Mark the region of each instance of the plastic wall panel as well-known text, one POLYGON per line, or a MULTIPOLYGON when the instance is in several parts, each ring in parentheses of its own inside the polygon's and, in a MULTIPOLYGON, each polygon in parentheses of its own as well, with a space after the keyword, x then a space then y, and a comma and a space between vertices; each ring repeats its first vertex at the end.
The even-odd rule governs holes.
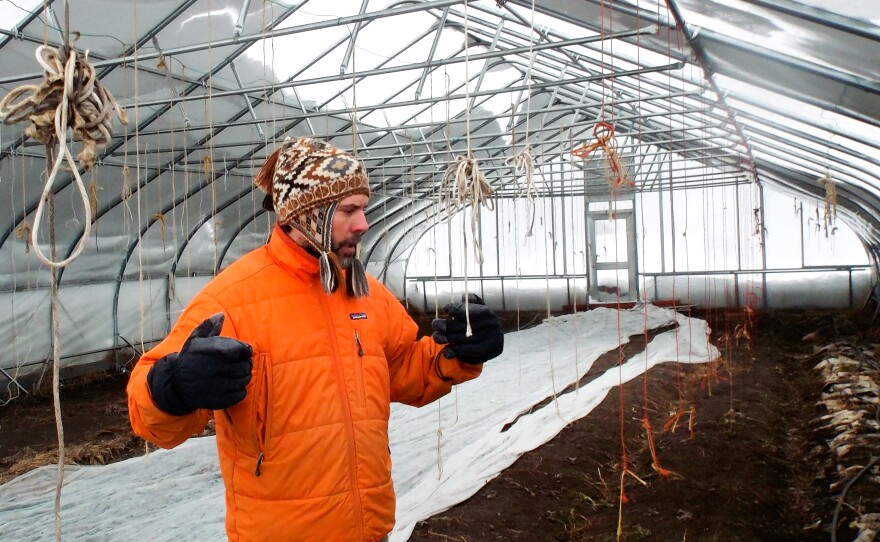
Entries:
MULTIPOLYGON (((807 308, 836 309, 849 307, 850 291, 848 272, 842 272, 783 274, 770 274, 767 278, 767 289, 768 305, 775 309, 803 309, 807 308)), ((855 308, 860 308, 870 291, 870 274, 868 270, 853 272, 853 302, 855 308)))
POLYGON ((60 355, 64 357, 113 348, 113 338, 112 304, 116 282, 106 282, 104 283, 68 287, 62 286, 59 292, 59 311, 60 355))
MULTIPOLYGON (((9 292, 0 294, 0 306, 7 308, 0 312, 0 366, 14 375, 16 368, 44 360, 50 353, 50 289, 35 289, 14 293, 9 292)), ((0 385, 6 380, 1 374, 0 385)))
POLYGON ((475 293, 482 296, 488 306, 496 311, 504 310, 509 312, 524 311, 546 311, 548 304, 553 311, 562 310, 564 306, 574 303, 575 298, 580 306, 585 302, 585 285, 583 280, 549 279, 504 279, 503 284, 504 292, 504 306, 502 306, 502 282, 498 280, 488 280, 481 282, 477 280, 469 280, 466 288, 464 280, 420 283, 408 280, 406 297, 407 306, 431 314, 448 303, 461 300, 462 293, 475 293))
POLYGON ((250 222, 232 241, 221 264, 221 269, 224 269, 247 253, 266 243, 270 233, 274 227, 274 214, 263 213, 250 222))
POLYGON ((39 263, 37 259, 28 252, 28 246, 13 233, 0 249, 0 290, 28 289, 41 287, 48 288, 51 278, 46 267, 39 263))
POLYGON ((118 316, 118 322, 119 334, 133 344, 137 345, 142 342, 148 342, 160 339, 165 336, 167 323, 166 310, 167 282, 164 278, 155 280, 133 281, 123 282, 120 286, 118 316))
POLYGON ((170 313, 171 325, 173 326, 186 306, 190 301, 213 277, 207 276, 200 276, 196 277, 176 277, 174 281, 173 293, 170 306, 170 313))
POLYGON ((737 287, 733 275, 679 275, 675 276, 651 277, 644 279, 640 276, 640 295, 649 299, 675 300, 682 305, 695 305, 708 308, 733 307, 737 306, 737 287))

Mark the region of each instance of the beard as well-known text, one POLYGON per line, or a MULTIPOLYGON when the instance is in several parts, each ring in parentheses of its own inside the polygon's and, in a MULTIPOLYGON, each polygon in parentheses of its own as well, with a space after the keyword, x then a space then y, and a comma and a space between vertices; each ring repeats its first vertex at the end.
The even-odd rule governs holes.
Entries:
POLYGON ((353 260, 356 259, 357 247, 361 239, 361 235, 355 235, 332 245, 332 252, 334 252, 338 258, 343 268, 346 269, 350 268, 353 260), (355 250, 355 256, 343 256, 340 250, 345 248, 351 248, 355 250))

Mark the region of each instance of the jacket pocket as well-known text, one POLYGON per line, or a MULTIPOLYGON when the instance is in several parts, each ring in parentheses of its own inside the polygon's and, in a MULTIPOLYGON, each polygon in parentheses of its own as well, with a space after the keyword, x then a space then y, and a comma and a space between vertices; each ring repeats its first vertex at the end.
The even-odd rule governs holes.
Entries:
POLYGON ((271 359, 269 353, 255 354, 253 361, 252 378, 246 389, 246 397, 240 402, 226 410, 226 416, 231 434, 237 447, 256 458, 255 472, 259 473, 259 465, 267 451, 270 434, 272 371, 271 359))

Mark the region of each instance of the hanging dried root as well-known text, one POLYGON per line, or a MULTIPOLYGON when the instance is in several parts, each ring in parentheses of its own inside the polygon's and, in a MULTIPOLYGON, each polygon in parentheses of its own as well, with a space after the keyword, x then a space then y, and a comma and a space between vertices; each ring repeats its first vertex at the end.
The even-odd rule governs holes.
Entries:
POLYGON ((127 203, 131 197, 133 192, 132 191, 130 182, 131 180, 131 171, 130 167, 126 164, 123 168, 122 173, 123 179, 123 183, 121 191, 121 197, 123 202, 127 203))
POLYGON ((88 51, 81 53, 72 47, 64 49, 68 57, 63 59, 59 50, 46 46, 39 46, 36 51, 37 62, 45 69, 41 85, 23 85, 14 89, 0 101, 0 118, 8 125, 24 121, 30 121, 23 133, 46 145, 49 161, 54 162, 47 179, 35 214, 31 240, 36 256, 49 267, 63 267, 77 257, 85 246, 93 216, 91 202, 73 157, 67 145, 67 130, 72 128, 74 140, 82 140, 83 148, 77 157, 83 169, 90 170, 94 165, 98 146, 105 146, 111 140, 112 114, 114 110, 121 122, 127 124, 127 118, 110 93, 97 79, 94 68, 88 63, 88 51), (45 201, 51 192, 58 173, 65 160, 75 179, 85 211, 84 232, 72 254, 62 261, 51 261, 43 255, 37 241, 45 201))
POLYGON ((530 238, 533 234, 533 230, 535 218, 535 201, 537 194, 537 190, 533 180, 534 166, 534 155, 531 146, 527 145, 524 149, 514 155, 506 161, 506 165, 512 166, 515 174, 523 173, 523 179, 519 186, 517 196, 525 196, 529 204, 529 226, 526 236, 530 238))
POLYGON ((471 228, 474 245, 475 256, 478 263, 483 264, 483 254, 479 239, 480 207, 484 206, 490 211, 494 209, 494 203, 491 196, 494 192, 480 169, 476 159, 462 155, 456 157, 456 162, 449 166, 443 177, 441 185, 441 202, 445 205, 449 217, 469 204, 471 208, 471 228))
POLYGON ((572 150, 571 154, 584 160, 592 153, 598 149, 602 149, 607 179, 614 195, 623 186, 634 187, 635 183, 629 178, 625 167, 616 148, 616 142, 614 138, 614 126, 605 121, 600 121, 595 126, 593 131, 596 141, 588 145, 582 145, 572 150))
POLYGON ((836 185, 832 178, 827 174, 817 179, 817 182, 824 187, 825 191, 824 204, 824 211, 823 220, 825 235, 826 239, 829 235, 829 230, 831 235, 835 233, 837 229, 834 225, 836 221, 837 199, 836 185))
POLYGON ((832 492, 840 491, 831 524, 833 541, 847 500, 859 503, 858 508, 848 508, 856 513, 849 526, 859 530, 856 540, 872 540, 880 523, 880 501, 877 497, 880 486, 880 458, 876 453, 880 446, 880 371, 880 361, 872 349, 846 343, 833 343, 818 351, 824 358, 813 368, 820 373, 824 384, 817 406, 820 415, 813 420, 815 430, 828 446, 817 446, 813 451, 824 463, 822 478, 827 481, 832 492), (847 499, 847 493, 851 491, 856 494, 847 499), (853 489, 860 480, 862 485, 853 489))
POLYGON ((92 218, 92 224, 96 220, 98 201, 97 193, 98 187, 93 177, 90 182, 89 189, 89 207, 91 212, 92 218))
POLYGON ((160 227, 160 236, 163 243, 163 248, 166 240, 166 228, 165 215, 162 213, 157 213, 152 216, 153 220, 154 219, 159 223, 160 227))
POLYGON ((25 249, 26 253, 30 253, 31 233, 31 228, 28 222, 24 221, 16 230, 16 235, 19 239, 23 239, 25 242, 25 249))

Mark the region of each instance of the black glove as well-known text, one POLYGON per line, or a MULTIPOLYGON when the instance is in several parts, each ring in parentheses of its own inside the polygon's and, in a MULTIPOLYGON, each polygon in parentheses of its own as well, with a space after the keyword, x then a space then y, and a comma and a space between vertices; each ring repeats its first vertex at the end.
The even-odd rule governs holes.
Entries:
POLYGON ((493 311, 486 306, 481 298, 474 294, 469 294, 467 311, 466 312, 463 294, 461 303, 450 303, 443 308, 448 317, 435 319, 432 321, 433 339, 439 344, 449 344, 444 350, 444 355, 448 358, 454 357, 465 363, 481 363, 496 357, 502 353, 504 340, 500 321, 493 311), (470 337, 466 336, 468 313, 472 332, 470 337))
POLYGON ((252 361, 252 348, 248 344, 231 338, 219 336, 225 315, 218 313, 197 326, 178 353, 172 353, 156 361, 147 376, 147 382, 155 404, 164 412, 174 415, 184 415, 199 409, 219 410, 229 407, 244 399, 247 385, 251 379, 252 361))

